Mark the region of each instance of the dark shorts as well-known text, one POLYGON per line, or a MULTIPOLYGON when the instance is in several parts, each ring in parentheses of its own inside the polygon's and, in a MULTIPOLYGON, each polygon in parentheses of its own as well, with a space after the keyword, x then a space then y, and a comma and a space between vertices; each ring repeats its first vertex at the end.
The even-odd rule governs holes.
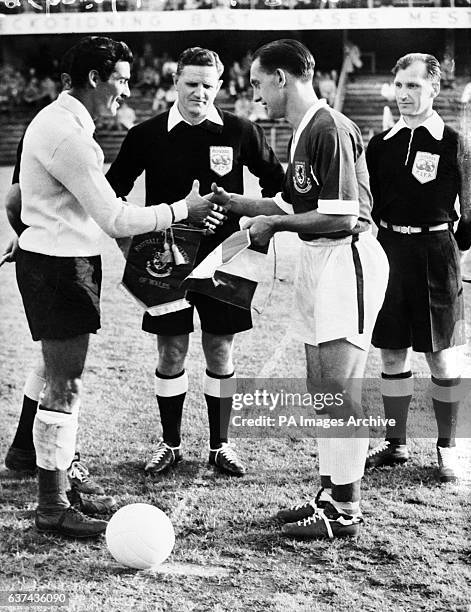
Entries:
POLYGON ((102 276, 100 256, 86 257, 56 257, 19 250, 16 260, 16 273, 18 286, 22 297, 25 311, 33 340, 50 339, 65 339, 88 333, 95 333, 100 327, 100 295, 102 276))
POLYGON ((189 291, 186 297, 193 306, 177 312, 155 317, 145 313, 143 320, 142 329, 147 332, 160 335, 171 336, 187 334, 194 331, 193 319, 194 307, 198 312, 201 324, 202 331, 216 335, 230 335, 253 328, 252 327, 251 311, 233 306, 210 297, 189 291))
POLYGON ((464 331, 464 307, 458 249, 453 235, 449 230, 419 234, 401 234, 381 227, 378 234, 378 240, 387 254, 390 266, 389 280, 384 302, 377 319, 372 338, 373 345, 379 348, 390 349, 401 349, 411 347, 418 352, 434 352, 465 343, 466 339, 464 331))

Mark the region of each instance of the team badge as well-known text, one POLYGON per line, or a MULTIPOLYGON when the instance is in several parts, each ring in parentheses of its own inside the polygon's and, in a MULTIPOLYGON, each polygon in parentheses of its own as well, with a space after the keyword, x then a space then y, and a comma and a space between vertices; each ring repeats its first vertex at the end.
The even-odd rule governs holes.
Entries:
POLYGON ((307 175, 306 166, 306 162, 302 161, 294 161, 294 172, 293 181, 295 189, 300 193, 307 193, 311 189, 312 185, 311 179, 307 175))
POLYGON ((417 151, 413 166, 412 174, 422 185, 435 179, 437 175, 437 172, 440 156, 436 154, 432 154, 427 152, 417 151))
POLYGON ((172 231, 170 231, 170 243, 167 230, 156 233, 157 239, 148 240, 146 245, 150 252, 149 252, 145 267, 148 274, 155 278, 161 278, 170 276, 173 272, 174 265, 176 266, 189 263, 189 258, 187 252, 183 249, 181 245, 177 245, 172 231))
POLYGON ((233 148, 225 146, 210 146, 210 167, 214 172, 220 176, 224 176, 230 172, 231 172, 233 165, 233 148))

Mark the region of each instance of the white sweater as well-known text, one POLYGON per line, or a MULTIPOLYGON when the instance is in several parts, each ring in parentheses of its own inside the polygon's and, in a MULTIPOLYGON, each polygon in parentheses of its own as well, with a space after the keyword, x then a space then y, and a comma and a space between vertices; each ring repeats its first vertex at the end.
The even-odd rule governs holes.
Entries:
POLYGON ((97 256, 101 251, 103 232, 115 238, 134 235, 169 227, 172 221, 172 214, 169 206, 165 204, 143 208, 125 203, 117 197, 103 174, 103 152, 92 136, 96 126, 83 103, 64 91, 58 99, 46 107, 33 119, 25 134, 20 170, 20 184, 22 196, 22 220, 28 227, 21 235, 19 245, 24 250, 55 256, 97 256))

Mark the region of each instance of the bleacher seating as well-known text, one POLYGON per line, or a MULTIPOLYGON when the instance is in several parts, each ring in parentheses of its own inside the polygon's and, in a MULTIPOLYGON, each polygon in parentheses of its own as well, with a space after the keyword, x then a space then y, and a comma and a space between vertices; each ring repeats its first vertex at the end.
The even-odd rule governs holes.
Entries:
MULTIPOLYGON (((358 75, 355 81, 348 84, 344 103, 343 112, 355 122, 361 129, 366 141, 373 135, 382 131, 382 117, 385 104, 389 105, 394 117, 398 119, 399 115, 394 101, 388 102, 381 94, 382 85, 392 81, 392 74, 358 75)), ((442 89, 434 104, 435 108, 446 122, 457 129, 459 129, 461 107, 460 100, 461 94, 467 81, 463 78, 457 78, 454 89, 442 89)))
MULTIPOLYGON (((382 131, 382 116, 383 108, 387 101, 380 95, 383 83, 391 81, 391 74, 381 75, 358 75, 353 83, 348 83, 343 112, 359 125, 366 142, 374 134, 382 131)), ((0 120, 0 127, 2 134, 0 141, 0 165, 11 165, 15 163, 17 145, 26 126, 32 117, 31 111, 12 116, 4 115, 0 120)), ((443 89, 435 103, 435 107, 446 122, 458 129, 460 121, 461 110, 460 97, 466 83, 464 78, 457 78, 454 89, 443 89)), ((291 134, 291 127, 285 122, 261 121, 260 125, 264 128, 268 142, 270 143, 281 161, 287 161, 287 147, 291 134)), ((106 162, 113 160, 126 133, 124 129, 116 129, 98 128, 96 134, 97 140, 103 148, 106 162)), ((134 91, 129 104, 136 110, 137 122, 141 122, 153 115, 151 99, 142 96, 134 91)), ((233 110, 233 101, 223 91, 218 98, 217 104, 225 110, 233 110)), ((398 119, 397 106, 393 102, 389 104, 394 116, 398 119)))

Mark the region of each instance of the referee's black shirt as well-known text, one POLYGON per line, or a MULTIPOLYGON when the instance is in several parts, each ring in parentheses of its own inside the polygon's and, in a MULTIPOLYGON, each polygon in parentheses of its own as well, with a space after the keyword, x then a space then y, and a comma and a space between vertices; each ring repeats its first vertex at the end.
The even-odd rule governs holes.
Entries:
POLYGON ((441 140, 435 138, 425 126, 420 126, 412 130, 404 126, 389 139, 385 139, 390 130, 373 137, 368 146, 366 156, 373 202, 373 219, 377 224, 382 220, 396 225, 413 226, 431 226, 454 221, 458 218, 454 207, 456 198, 460 191, 460 169, 459 164, 460 138, 458 132, 445 124, 441 140), (437 162, 436 177, 432 178, 434 171, 423 184, 413 174, 414 165, 422 152, 438 156, 437 162))
MULTIPOLYGON (((284 172, 281 165, 266 141, 261 127, 245 119, 218 109, 224 125, 219 125, 208 120, 194 126, 181 122, 168 132, 168 110, 132 128, 128 133, 115 160, 106 176, 118 196, 127 196, 131 190, 137 177, 145 170, 146 204, 171 203, 182 199, 189 193, 194 179, 200 180, 200 195, 209 194, 212 181, 230 192, 243 194, 243 165, 247 166, 250 171, 259 178, 263 197, 271 197, 281 190, 284 172), (210 166, 210 146, 231 147, 233 156, 232 170, 223 176, 219 176, 210 166)), ((239 229, 239 217, 229 212, 229 218, 214 234, 203 239, 198 254, 198 262, 230 235, 239 229)))

